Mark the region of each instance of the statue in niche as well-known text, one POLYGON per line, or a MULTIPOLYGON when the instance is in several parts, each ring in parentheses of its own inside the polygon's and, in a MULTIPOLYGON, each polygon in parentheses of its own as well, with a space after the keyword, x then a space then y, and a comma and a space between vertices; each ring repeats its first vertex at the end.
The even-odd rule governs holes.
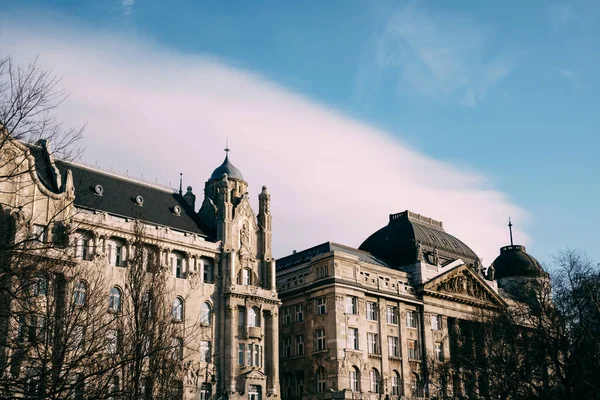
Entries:
POLYGON ((240 237, 241 247, 245 247, 248 248, 249 246, 249 239, 250 239, 249 235, 250 235, 248 227, 246 223, 244 223, 240 231, 240 237))

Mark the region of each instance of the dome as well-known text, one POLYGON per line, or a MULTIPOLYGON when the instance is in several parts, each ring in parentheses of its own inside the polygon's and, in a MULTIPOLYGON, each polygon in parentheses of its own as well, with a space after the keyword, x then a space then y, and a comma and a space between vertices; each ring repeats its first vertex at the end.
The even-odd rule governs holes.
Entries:
POLYGON ((417 259, 417 249, 431 253, 434 249, 438 251, 441 259, 454 260, 459 258, 468 263, 473 263, 478 258, 474 251, 460 240, 444 230, 442 222, 407 210, 400 213, 390 215, 389 223, 366 239, 359 248, 385 260, 392 265, 399 266, 414 263, 417 259))
POLYGON ((222 178, 223 174, 227 174, 228 178, 231 179, 244 180, 242 174, 239 169, 236 168, 229 160, 227 154, 225 159, 219 167, 215 169, 210 178, 210 180, 217 180, 222 178))
POLYGON ((532 256, 527 253, 525 247, 520 245, 503 246, 500 251, 500 255, 495 259, 493 263, 495 279, 511 277, 544 277, 548 275, 543 269, 538 261, 532 256))

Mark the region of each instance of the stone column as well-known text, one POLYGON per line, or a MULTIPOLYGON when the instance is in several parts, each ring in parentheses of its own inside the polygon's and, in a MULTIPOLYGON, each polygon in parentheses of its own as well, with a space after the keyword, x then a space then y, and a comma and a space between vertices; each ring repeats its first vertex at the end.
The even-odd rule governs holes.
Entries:
POLYGON ((279 336, 278 331, 279 325, 277 309, 270 310, 270 319, 266 325, 267 340, 265 342, 269 347, 264 349, 269 358, 267 362, 270 367, 267 373, 267 386, 268 384, 267 393, 269 395, 277 395, 279 392, 279 341, 278 343, 279 336))
POLYGON ((228 372, 227 370, 228 381, 227 390, 232 393, 235 392, 235 375, 237 348, 237 343, 235 338, 236 334, 235 333, 237 329, 237 307, 230 303, 227 307, 227 316, 225 321, 226 327, 226 341, 228 349, 226 348, 225 358, 228 364, 228 372))

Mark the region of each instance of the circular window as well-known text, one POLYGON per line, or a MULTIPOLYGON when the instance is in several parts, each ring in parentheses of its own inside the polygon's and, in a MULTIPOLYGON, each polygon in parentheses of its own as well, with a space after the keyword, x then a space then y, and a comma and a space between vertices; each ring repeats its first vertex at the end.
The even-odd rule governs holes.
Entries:
POLYGON ((142 206, 144 202, 143 196, 139 195, 135 197, 135 203, 140 206, 142 206))
POLYGON ((98 195, 102 195, 104 190, 102 186, 103 185, 97 184, 94 188, 95 193, 98 195))
POLYGON ((182 210, 180 206, 179 205, 175 205, 173 208, 173 210, 176 215, 180 215, 182 210))

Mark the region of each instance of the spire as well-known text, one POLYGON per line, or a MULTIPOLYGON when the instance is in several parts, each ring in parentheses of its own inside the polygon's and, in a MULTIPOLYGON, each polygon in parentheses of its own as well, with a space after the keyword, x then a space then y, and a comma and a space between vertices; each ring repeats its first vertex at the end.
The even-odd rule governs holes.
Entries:
POLYGON ((180 173, 179 191, 179 194, 182 195, 182 173, 180 173))
POLYGON ((514 246, 513 242, 512 227, 513 225, 511 221, 511 219, 509 216, 509 221, 508 225, 510 234, 510 238, 511 246, 514 246))
POLYGON ((226 153, 226 158, 228 158, 228 154, 230 150, 228 144, 228 138, 226 138, 226 148, 224 150, 226 153))

